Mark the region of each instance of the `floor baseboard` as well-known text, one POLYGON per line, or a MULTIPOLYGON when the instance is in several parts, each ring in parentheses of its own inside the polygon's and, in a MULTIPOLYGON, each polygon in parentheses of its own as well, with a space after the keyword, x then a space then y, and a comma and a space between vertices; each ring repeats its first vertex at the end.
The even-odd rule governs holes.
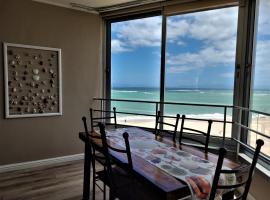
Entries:
POLYGON ((39 160, 26 162, 17 163, 5 165, 0 165, 0 173, 8 172, 12 171, 25 169, 42 166, 53 164, 54 164, 71 161, 79 160, 84 159, 84 154, 75 154, 73 155, 65 156, 53 158, 39 160))

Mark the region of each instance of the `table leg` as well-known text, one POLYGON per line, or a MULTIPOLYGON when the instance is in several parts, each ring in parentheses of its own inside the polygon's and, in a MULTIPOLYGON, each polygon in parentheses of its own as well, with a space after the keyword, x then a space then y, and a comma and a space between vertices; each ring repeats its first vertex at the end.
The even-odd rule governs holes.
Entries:
POLYGON ((91 168, 91 148, 90 143, 86 141, 85 143, 85 147, 84 162, 84 171, 83 188, 83 200, 89 200, 90 198, 90 184, 91 168))

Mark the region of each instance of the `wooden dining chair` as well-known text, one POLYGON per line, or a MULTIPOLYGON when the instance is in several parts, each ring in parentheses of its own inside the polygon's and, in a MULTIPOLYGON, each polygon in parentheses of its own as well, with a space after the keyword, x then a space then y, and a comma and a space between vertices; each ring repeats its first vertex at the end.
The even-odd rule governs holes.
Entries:
POLYGON ((125 145, 126 146, 122 148, 118 148, 113 145, 108 141, 105 130, 105 126, 101 123, 99 123, 100 130, 102 141, 103 146, 103 150, 106 160, 106 166, 104 170, 97 172, 99 179, 103 181, 110 189, 110 200, 116 199, 125 200, 150 200, 148 199, 162 200, 154 188, 142 177, 136 173, 133 169, 133 162, 131 154, 130 146, 129 141, 129 135, 126 131, 122 134, 125 145), (113 155, 114 153, 123 155, 123 157, 126 161, 116 159, 113 155), (112 160, 116 160, 114 163, 117 163, 113 166, 112 160))
POLYGON ((92 109, 92 108, 89 109, 90 113, 91 127, 91 131, 94 131, 94 128, 97 127, 98 127, 98 123, 103 123, 107 125, 113 125, 114 128, 117 128, 116 112, 116 108, 114 107, 113 107, 113 115, 107 116, 108 113, 111 114, 111 111, 101 110, 92 109), (113 119, 113 123, 109 123, 105 120, 110 120, 113 119), (99 113, 99 116, 95 117, 95 115, 93 115, 97 113, 99 113))
MULTIPOLYGON (((179 143, 181 146, 183 138, 184 139, 189 140, 196 143, 200 144, 204 146, 204 150, 206 154, 208 151, 208 147, 209 143, 210 135, 212 124, 212 120, 207 120, 208 124, 207 129, 207 131, 205 132, 201 130, 193 128, 189 128, 185 126, 186 115, 182 115, 182 119, 181 124, 179 138, 179 143), (204 141, 199 139, 200 138, 195 138, 198 137, 194 134, 200 134, 205 138, 204 141), (184 133, 185 135, 182 134, 184 133)), ((193 119, 191 120, 196 120, 194 119, 193 119)))
POLYGON ((175 142, 176 138, 177 130, 180 117, 180 116, 178 113, 176 116, 176 120, 174 124, 169 123, 162 121, 161 120, 161 113, 162 112, 158 111, 156 117, 155 129, 154 133, 156 136, 161 134, 159 133, 167 133, 167 134, 172 136, 173 141, 175 142), (157 127, 160 125, 166 125, 172 127, 173 127, 173 128, 172 132, 171 130, 161 130, 157 127))
MULTIPOLYGON (((234 192, 237 188, 244 187, 242 194, 233 197, 228 199, 233 200, 237 200, 241 199, 242 200, 246 200, 250 187, 252 180, 253 173, 256 166, 256 165, 261 148, 264 144, 263 140, 260 139, 256 141, 256 147, 253 158, 252 162, 250 165, 246 165, 242 167, 240 167, 236 169, 232 169, 228 170, 222 169, 223 162, 227 151, 223 148, 220 148, 219 152, 219 156, 213 181, 209 200, 214 200, 218 189, 233 190, 234 192), (220 186, 219 181, 221 174, 235 174, 236 178, 239 174, 245 174, 247 171, 247 178, 243 178, 246 180, 237 180, 237 183, 230 185, 221 185, 220 186)), ((229 198, 222 198, 224 200, 229 198)))
MULTIPOLYGON (((106 186, 104 182, 103 184, 103 188, 102 188, 97 184, 98 178, 97 171, 96 162, 100 164, 103 168, 104 171, 106 161, 103 150, 102 146, 99 145, 102 144, 102 139, 100 135, 96 134, 94 135, 92 131, 91 134, 88 130, 88 128, 87 121, 85 116, 83 116, 82 119, 86 135, 89 137, 89 142, 88 149, 85 151, 90 151, 91 160, 92 166, 92 199, 95 200, 96 188, 97 186, 103 193, 104 200, 106 199, 106 186), (98 141, 100 141, 99 143, 98 145, 98 141)), ((86 166, 89 167, 91 166, 86 166)))

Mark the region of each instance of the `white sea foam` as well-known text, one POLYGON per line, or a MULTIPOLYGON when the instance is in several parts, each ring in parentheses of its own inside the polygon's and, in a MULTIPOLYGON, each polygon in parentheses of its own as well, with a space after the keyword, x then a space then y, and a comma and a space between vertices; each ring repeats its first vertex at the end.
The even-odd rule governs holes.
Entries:
POLYGON ((147 94, 152 95, 154 94, 150 92, 143 92, 143 94, 147 94))
POLYGON ((169 90, 167 91, 178 92, 200 92, 200 90, 184 89, 180 89, 178 90, 169 90))
POLYGON ((255 96, 269 96, 270 94, 270 93, 254 93, 255 96))
MULTIPOLYGON (((210 113, 208 114, 190 114, 186 115, 186 117, 191 118, 207 119, 219 120, 223 120, 224 118, 224 114, 220 113, 210 113)), ((232 118, 232 116, 231 115, 227 115, 226 118, 227 120, 231 120, 232 118)))
POLYGON ((145 116, 120 116, 122 117, 117 117, 117 121, 133 122, 149 121, 151 121, 155 120, 155 117, 145 116))
MULTIPOLYGON (((220 113, 210 113, 208 114, 189 114, 185 116, 188 118, 206 119, 219 120, 223 120, 224 118, 224 114, 220 113)), ((155 117, 145 116, 132 116, 128 115, 130 116, 120 116, 117 118, 119 121, 134 122, 148 121, 152 121, 156 118, 155 117)), ((228 115, 226 117, 227 122, 228 121, 232 120, 232 116, 228 115)), ((170 116, 174 116, 176 115, 172 115, 170 116)))
POLYGON ((112 90, 113 92, 124 93, 136 93, 139 91, 125 90, 112 90))

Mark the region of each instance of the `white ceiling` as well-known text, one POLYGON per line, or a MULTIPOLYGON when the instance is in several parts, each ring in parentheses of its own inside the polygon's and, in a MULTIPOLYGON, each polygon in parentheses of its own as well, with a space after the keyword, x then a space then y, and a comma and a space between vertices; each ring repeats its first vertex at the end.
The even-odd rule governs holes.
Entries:
POLYGON ((90 12, 96 12, 93 10, 104 7, 113 6, 120 4, 134 2, 138 0, 32 0, 34 1, 42 3, 50 4, 52 5, 64 7, 75 9, 82 10, 90 12))

